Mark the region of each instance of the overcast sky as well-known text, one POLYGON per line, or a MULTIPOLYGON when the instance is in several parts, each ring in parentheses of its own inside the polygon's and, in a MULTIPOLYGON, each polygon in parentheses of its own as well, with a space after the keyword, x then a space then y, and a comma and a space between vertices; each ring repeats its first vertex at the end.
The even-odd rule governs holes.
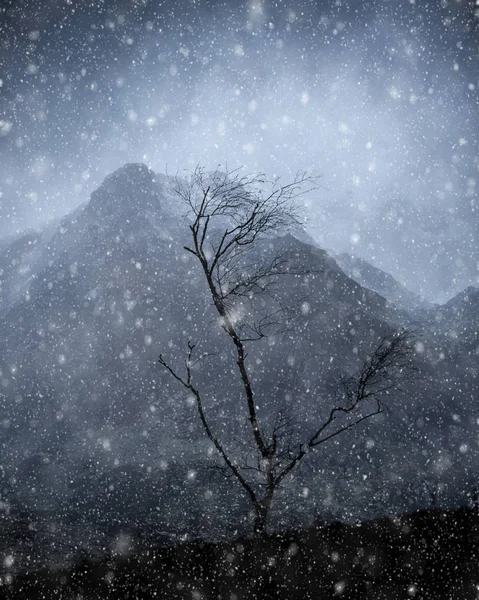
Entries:
POLYGON ((199 163, 212 168, 224 163, 287 177, 299 169, 310 169, 322 175, 321 188, 308 201, 308 221, 310 230, 327 249, 357 253, 431 299, 443 300, 469 283, 478 285, 479 223, 477 204, 478 153, 479 11, 473 0, 278 1, 152 0, 12 0, 0 14, 0 236, 60 216, 86 200, 107 174, 127 162, 140 161, 161 172, 187 168, 199 163))

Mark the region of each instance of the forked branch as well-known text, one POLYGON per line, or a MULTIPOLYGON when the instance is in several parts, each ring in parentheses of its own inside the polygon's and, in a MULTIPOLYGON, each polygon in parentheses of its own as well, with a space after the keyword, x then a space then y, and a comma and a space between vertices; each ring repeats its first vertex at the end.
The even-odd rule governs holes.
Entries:
POLYGON ((332 408, 327 418, 316 430, 306 443, 300 447, 297 453, 290 462, 277 476, 277 483, 281 482, 288 473, 292 471, 310 450, 355 427, 365 421, 384 412, 387 407, 384 400, 392 392, 400 389, 400 383, 408 378, 417 369, 411 357, 412 349, 413 334, 406 330, 398 330, 384 336, 368 358, 364 362, 358 373, 343 382, 343 392, 342 397, 344 404, 332 408), (331 427, 340 415, 349 415, 359 410, 368 401, 373 401, 373 407, 353 420, 331 431, 331 427))
POLYGON ((414 368, 411 359, 411 334, 406 331, 393 332, 383 338, 364 362, 358 373, 344 382, 337 402, 301 445, 292 421, 277 413, 277 419, 261 427, 247 359, 246 345, 287 330, 289 322, 282 306, 265 316, 255 315, 248 324, 238 319, 235 311, 247 302, 254 311, 254 296, 263 297, 273 291, 279 278, 293 274, 289 257, 276 254, 267 255, 255 251, 260 240, 298 227, 301 223, 298 199, 304 194, 316 188, 317 178, 300 172, 291 183, 282 186, 278 180, 269 183, 269 191, 264 191, 268 183, 263 175, 243 176, 239 170, 208 173, 198 166, 187 179, 176 177, 173 182, 173 191, 186 206, 192 240, 184 249, 198 260, 214 306, 220 318, 221 325, 233 345, 252 437, 250 447, 239 461, 237 451, 229 451, 214 434, 206 416, 201 395, 194 383, 192 371, 195 346, 189 342, 184 372, 179 373, 160 356, 159 363, 194 396, 200 420, 207 436, 225 464, 219 469, 235 477, 248 494, 256 513, 255 533, 263 533, 274 495, 284 479, 310 451, 381 413, 387 409, 386 399, 396 391, 414 368))
POLYGON ((231 472, 247 492, 255 506, 258 501, 256 495, 253 489, 245 479, 240 471, 230 458, 220 441, 213 433, 206 417, 200 393, 198 389, 192 384, 192 375, 191 370, 193 353, 196 345, 188 341, 188 353, 185 362, 185 374, 182 376, 166 362, 162 355, 159 356, 158 362, 179 382, 192 393, 195 399, 198 412, 203 428, 206 434, 231 472))

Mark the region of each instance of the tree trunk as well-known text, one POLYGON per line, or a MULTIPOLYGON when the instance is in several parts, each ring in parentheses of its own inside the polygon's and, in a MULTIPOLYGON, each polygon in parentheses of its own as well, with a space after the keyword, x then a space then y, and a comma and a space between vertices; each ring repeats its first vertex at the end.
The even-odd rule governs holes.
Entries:
POLYGON ((269 495, 261 501, 257 507, 255 507, 256 512, 256 516, 254 522, 254 526, 253 531, 254 535, 260 537, 266 533, 266 527, 272 500, 272 496, 269 495))
POLYGON ((257 513, 254 523, 254 530, 253 528, 254 535, 259 537, 263 535, 265 533, 266 527, 267 518, 267 514, 264 514, 262 510, 261 512, 257 513))

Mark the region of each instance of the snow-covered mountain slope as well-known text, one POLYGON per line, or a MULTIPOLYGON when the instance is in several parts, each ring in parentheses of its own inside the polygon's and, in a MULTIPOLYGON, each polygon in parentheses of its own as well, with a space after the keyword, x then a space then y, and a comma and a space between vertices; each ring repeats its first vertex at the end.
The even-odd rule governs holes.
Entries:
MULTIPOLYGON (((196 383, 201 387, 216 430, 228 440, 240 435, 246 416, 236 401, 240 393, 232 351, 220 326, 205 285, 193 257, 183 249, 190 231, 165 176, 158 176, 142 164, 130 164, 115 172, 93 193, 90 202, 62 220, 53 232, 41 232, 30 253, 28 238, 2 249, 4 288, 9 290, 0 318, 0 418, 5 499, 40 510, 55 510, 66 520, 81 518, 93 528, 106 527, 117 507, 123 523, 134 511, 136 520, 151 523, 159 519, 164 527, 182 515, 201 520, 197 514, 217 515, 223 487, 206 469, 209 449, 189 398, 156 362, 160 351, 175 365, 183 364, 188 339, 212 355, 195 370, 196 383), (28 259, 28 276, 19 268, 28 259)), ((391 398, 392 416, 338 439, 326 453, 318 453, 284 491, 297 499, 299 489, 310 489, 293 512, 383 510, 399 504, 406 482, 415 481, 417 503, 422 501, 417 487, 428 478, 456 479, 456 496, 476 464, 475 422, 470 421, 478 382, 473 378, 471 353, 477 346, 477 310, 468 304, 476 292, 468 290, 465 297, 438 309, 437 315, 421 322, 416 357, 422 369, 421 379, 405 389, 403 396, 391 398), (469 339, 467 346, 451 345, 448 321, 461 319, 461 339, 469 339)), ((380 274, 388 293, 384 296, 366 285, 349 276, 328 253, 288 234, 260 243, 257 257, 280 253, 287 261, 292 274, 283 278, 277 296, 295 315, 284 334, 250 345, 248 358, 262 416, 280 408, 294 415, 300 430, 307 431, 330 409, 340 377, 356 369, 373 344, 390 329, 418 321, 419 300, 397 287, 387 274, 380 274)), ((269 298, 241 310, 268 310, 269 298)), ((236 488, 227 488, 232 508, 238 503, 236 488)))
POLYGON ((375 291, 380 294, 401 309, 411 313, 423 316, 426 311, 433 307, 432 305, 417 295, 410 291, 396 280, 389 274, 374 266, 359 257, 344 253, 334 256, 337 262, 347 275, 365 287, 375 291))
POLYGON ((28 231, 0 244, 0 315, 4 314, 26 294, 37 274, 45 265, 44 258, 44 250, 56 231, 57 223, 53 223, 39 230, 32 230, 28 231))
POLYGON ((477 342, 479 326, 479 289, 473 286, 469 286, 446 303, 435 310, 432 314, 438 328, 446 334, 452 339, 460 340, 464 344, 471 344, 471 349, 474 349, 474 342, 477 342))

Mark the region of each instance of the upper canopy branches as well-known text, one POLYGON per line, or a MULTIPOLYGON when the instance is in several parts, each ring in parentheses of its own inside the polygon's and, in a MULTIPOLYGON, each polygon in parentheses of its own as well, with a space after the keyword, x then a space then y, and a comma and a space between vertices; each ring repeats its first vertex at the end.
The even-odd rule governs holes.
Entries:
POLYGON ((269 182, 263 174, 242 175, 239 169, 227 172, 218 169, 211 173, 198 166, 187 178, 175 177, 173 181, 173 190, 184 202, 187 208, 187 215, 191 220, 190 226, 193 244, 184 248, 199 259, 212 287, 214 285, 216 297, 224 303, 234 297, 248 297, 255 291, 266 291, 276 276, 284 273, 284 260, 279 256, 261 258, 256 255, 252 261, 250 254, 253 244, 270 235, 293 230, 302 224, 300 198, 317 187, 317 178, 304 172, 297 173, 290 183, 281 186, 279 178, 269 182))

